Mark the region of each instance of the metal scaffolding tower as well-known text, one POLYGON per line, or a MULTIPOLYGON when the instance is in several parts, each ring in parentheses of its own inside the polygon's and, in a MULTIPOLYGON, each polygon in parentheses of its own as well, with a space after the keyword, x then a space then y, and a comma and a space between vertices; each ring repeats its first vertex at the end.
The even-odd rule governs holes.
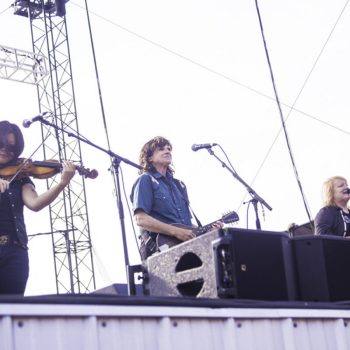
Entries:
MULTIPOLYGON (((34 57, 46 57, 47 63, 47 75, 42 74, 36 81, 39 109, 41 113, 50 111, 48 118, 52 118, 51 122, 60 128, 57 130, 42 123, 43 152, 45 159, 56 159, 60 161, 65 159, 82 164, 82 156, 79 140, 68 136, 61 129, 69 129, 78 134, 79 129, 74 94, 67 28, 65 17, 65 0, 18 0, 13 4, 14 14, 27 17, 30 23, 33 51, 34 57)), ((85 293, 96 289, 95 280, 86 197, 84 177, 75 176, 71 183, 50 206, 51 231, 54 259, 57 293, 85 293)), ((48 189, 57 183, 56 177, 47 180, 48 189)))
POLYGON ((5 46, 0 45, 0 79, 6 79, 31 84, 36 84, 43 78, 48 75, 46 64, 45 56, 22 50, 5 46))

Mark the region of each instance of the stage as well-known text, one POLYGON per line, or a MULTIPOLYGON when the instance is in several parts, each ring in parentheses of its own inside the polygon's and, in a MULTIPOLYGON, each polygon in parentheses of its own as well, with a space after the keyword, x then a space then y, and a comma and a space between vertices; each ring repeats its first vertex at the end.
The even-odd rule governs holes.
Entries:
POLYGON ((1 350, 42 349, 59 350, 82 349, 144 349, 151 350, 162 349, 200 350, 227 349, 279 349, 350 349, 350 328, 348 324, 350 317, 350 302, 292 302, 210 298, 133 296, 111 294, 53 295, 22 297, 9 296, 0 298, 0 326, 1 350))
POLYGON ((143 264, 128 267, 129 284, 115 284, 84 294, 65 294, 18 297, 12 296, 0 297, 0 326, 1 350, 75 350, 79 349, 104 350, 134 349, 139 350, 249 350, 350 349, 350 276, 347 269, 350 264, 350 240, 341 237, 313 236, 290 237, 286 232, 272 232, 229 228, 222 230, 215 230, 151 256, 143 264))

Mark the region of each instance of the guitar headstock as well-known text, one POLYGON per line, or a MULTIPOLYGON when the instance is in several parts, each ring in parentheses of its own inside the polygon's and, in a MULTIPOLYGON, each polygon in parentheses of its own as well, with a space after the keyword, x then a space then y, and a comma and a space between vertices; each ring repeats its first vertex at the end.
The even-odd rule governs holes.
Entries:
POLYGON ((239 220, 239 217, 237 213, 233 211, 231 211, 221 217, 221 219, 215 221, 207 225, 201 227, 197 227, 191 231, 197 236, 198 236, 205 233, 214 228, 213 224, 214 225, 217 221, 220 221, 224 223, 225 224, 227 224, 235 222, 239 220))
POLYGON ((239 217, 237 213, 234 211, 232 211, 227 213, 222 216, 221 221, 225 224, 233 223, 239 221, 239 217))

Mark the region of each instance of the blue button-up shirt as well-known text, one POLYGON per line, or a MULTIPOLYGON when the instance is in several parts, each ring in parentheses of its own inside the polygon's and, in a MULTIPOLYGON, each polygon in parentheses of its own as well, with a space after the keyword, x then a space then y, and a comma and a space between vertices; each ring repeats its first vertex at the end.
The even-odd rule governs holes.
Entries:
POLYGON ((139 177, 132 188, 131 198, 134 212, 140 209, 144 211, 147 214, 160 221, 168 224, 177 223, 185 225, 192 226, 191 219, 191 214, 189 208, 187 192, 186 188, 183 183, 173 178, 172 173, 167 173, 165 177, 156 171, 152 172, 145 172, 139 177), (177 181, 178 185, 176 185, 175 181, 177 181), (177 187, 181 186, 181 190, 177 187))

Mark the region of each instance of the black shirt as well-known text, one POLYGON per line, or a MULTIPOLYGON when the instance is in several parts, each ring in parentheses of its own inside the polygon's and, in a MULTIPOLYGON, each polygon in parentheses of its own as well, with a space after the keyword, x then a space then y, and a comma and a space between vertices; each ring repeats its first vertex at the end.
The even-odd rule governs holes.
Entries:
POLYGON ((344 230, 345 228, 345 224, 346 226, 346 236, 350 236, 350 213, 346 213, 342 211, 342 214, 344 222, 344 230))
POLYGON ((350 214, 343 213, 342 209, 336 206, 327 206, 320 209, 315 218, 315 235, 325 235, 350 236, 350 224, 346 222, 346 220, 350 222, 350 214))
POLYGON ((24 205, 22 197, 22 188, 25 184, 30 183, 34 185, 29 177, 25 177, 18 180, 13 180, 10 184, 10 189, 0 194, 0 236, 5 234, 10 235, 14 238, 12 239, 18 240, 21 246, 26 247, 28 240, 24 219, 23 212, 24 205))
POLYGON ((11 209, 11 205, 9 197, 9 191, 5 191, 4 193, 0 193, 0 235, 5 235, 3 234, 11 235, 14 239, 15 237, 15 233, 16 231, 14 218, 11 209))

